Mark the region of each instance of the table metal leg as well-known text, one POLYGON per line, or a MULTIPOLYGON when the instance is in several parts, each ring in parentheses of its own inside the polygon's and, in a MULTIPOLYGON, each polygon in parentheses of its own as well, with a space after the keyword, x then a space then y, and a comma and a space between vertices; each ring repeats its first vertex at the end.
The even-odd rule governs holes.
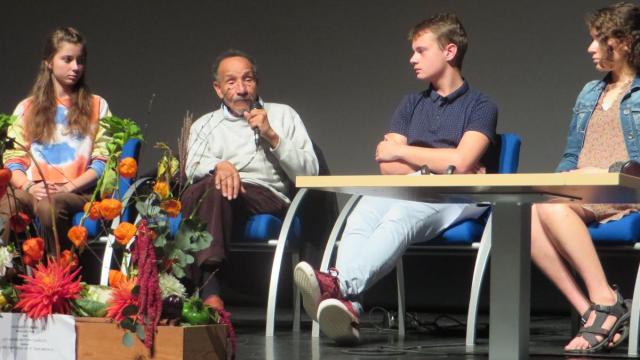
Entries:
POLYGON ((493 206, 493 232, 491 260, 490 317, 489 358, 493 360, 501 359, 510 360, 528 358, 530 311, 530 225, 531 204, 498 203, 493 206))

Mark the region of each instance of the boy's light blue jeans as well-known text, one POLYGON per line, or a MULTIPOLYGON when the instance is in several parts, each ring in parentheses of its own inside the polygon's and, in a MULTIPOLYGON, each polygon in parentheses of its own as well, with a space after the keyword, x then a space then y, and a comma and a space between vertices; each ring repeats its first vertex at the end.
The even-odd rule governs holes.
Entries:
POLYGON ((364 196, 353 210, 347 222, 338 250, 336 264, 341 291, 346 298, 356 300, 360 294, 393 269, 397 261, 411 244, 432 239, 454 223, 464 220, 481 216, 487 208, 473 204, 450 204, 417 202, 375 197, 364 196))

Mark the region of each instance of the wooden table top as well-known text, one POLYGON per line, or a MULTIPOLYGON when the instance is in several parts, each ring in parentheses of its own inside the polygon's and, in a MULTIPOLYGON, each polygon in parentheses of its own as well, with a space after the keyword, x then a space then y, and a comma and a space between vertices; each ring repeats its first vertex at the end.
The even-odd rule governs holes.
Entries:
POLYGON ((419 176, 385 175, 319 176, 296 176, 296 186, 300 188, 318 189, 343 193, 387 197, 419 201, 444 202, 476 202, 480 201, 501 202, 529 202, 572 201, 588 203, 640 203, 640 178, 617 173, 586 174, 582 173, 521 173, 515 174, 449 175, 423 175, 419 176))

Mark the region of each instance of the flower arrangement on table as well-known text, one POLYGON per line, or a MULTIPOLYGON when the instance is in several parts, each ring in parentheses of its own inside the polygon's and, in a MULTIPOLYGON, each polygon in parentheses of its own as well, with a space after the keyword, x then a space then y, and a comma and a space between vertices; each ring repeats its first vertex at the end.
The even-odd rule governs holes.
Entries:
MULTIPOLYGON (((31 220, 21 212, 10 217, 11 241, 0 246, 0 311, 22 312, 35 320, 53 314, 71 314, 79 316, 112 318, 123 330, 122 343, 130 347, 137 336, 152 353, 157 326, 162 324, 179 325, 227 324, 234 352, 235 339, 228 312, 214 310, 204 305, 197 296, 188 296, 185 288, 179 279, 184 277, 188 268, 195 260, 192 254, 209 246, 213 240, 203 223, 192 215, 179 219, 181 208, 180 196, 182 188, 175 186, 180 165, 166 144, 157 144, 164 154, 159 161, 157 175, 149 194, 137 194, 131 198, 138 214, 137 223, 121 222, 111 232, 104 222, 116 219, 129 204, 120 201, 118 176, 132 178, 136 176, 137 164, 134 158, 119 159, 124 145, 130 138, 142 139, 139 127, 131 120, 109 117, 99 121, 113 140, 108 144, 109 154, 103 175, 99 178, 91 199, 84 207, 84 213, 80 224, 70 228, 67 235, 73 245, 73 249, 60 252, 57 245, 56 253, 45 256, 45 242, 37 234, 31 220), (114 248, 120 248, 121 259, 115 259, 120 270, 112 269, 109 274, 109 286, 89 285, 81 282, 78 255, 87 250, 91 251, 87 230, 83 225, 87 218, 101 221, 105 231, 112 235, 114 248)), ((0 199, 7 191, 12 191, 9 181, 11 173, 8 169, 0 169, 0 199)), ((16 119, 0 114, 0 134, 16 119)), ((0 144, 0 150, 17 145, 5 136, 0 144)))

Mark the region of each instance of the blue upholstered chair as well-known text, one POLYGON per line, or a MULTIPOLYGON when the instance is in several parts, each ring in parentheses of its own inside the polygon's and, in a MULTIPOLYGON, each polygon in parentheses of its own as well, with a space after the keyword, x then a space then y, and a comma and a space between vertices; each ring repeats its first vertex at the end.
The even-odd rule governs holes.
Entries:
MULTIPOLYGON (((281 219, 272 215, 264 214, 254 215, 249 219, 244 227, 242 236, 235 236, 229 251, 263 251, 267 249, 273 249, 274 255, 269 283, 265 336, 274 336, 278 287, 284 255, 288 251, 291 257, 291 263, 294 267, 300 261, 300 250, 304 244, 323 242, 327 238, 329 226, 334 223, 337 216, 337 202, 335 194, 321 191, 310 191, 306 189, 299 189, 292 200, 285 217, 281 219)), ((294 312, 293 323, 293 331, 298 332, 300 328, 300 297, 293 283, 294 312)), ((319 175, 330 175, 329 169, 321 149, 314 143, 314 151, 319 163, 319 175)))
MULTIPOLYGON (((636 251, 640 249, 640 213, 634 212, 623 217, 622 219, 601 224, 596 221, 588 225, 588 229, 593 241, 597 247, 616 247, 614 248, 626 247, 632 251, 636 251)), ((628 356, 638 356, 638 349, 640 314, 640 267, 639 267, 635 282, 631 312, 631 320, 629 336, 628 356)))
MULTIPOLYGON (((467 320, 466 344, 471 345, 475 344, 477 311, 482 280, 488 262, 491 244, 491 213, 488 206, 484 216, 478 219, 466 220, 451 226, 438 237, 423 244, 417 244, 409 248, 408 252, 417 249, 427 249, 431 247, 447 245, 467 249, 472 248, 477 249, 478 253, 474 269, 467 320)), ((517 172, 521 141, 519 135, 506 133, 499 135, 499 161, 491 171, 506 174, 517 172)), ((357 194, 350 198, 341 211, 329 237, 320 267, 321 271, 327 271, 334 250, 347 218, 361 197, 357 194)), ((396 264, 396 270, 398 290, 398 329, 400 337, 405 335, 404 315, 405 311, 405 300, 403 262, 401 257, 396 264)), ((319 325, 314 321, 312 332, 313 337, 319 336, 319 325)))
MULTIPOLYGON (((88 230, 88 239, 98 239, 100 243, 105 243, 105 249, 102 267, 100 284, 104 285, 108 285, 108 272, 111 263, 112 249, 109 243, 109 234, 104 234, 103 229, 103 225, 100 220, 94 220, 86 218, 82 225, 88 230)), ((138 139, 130 139, 123 147, 121 158, 132 157, 138 161, 142 142, 138 139)), ((121 177, 119 179, 119 193, 116 194, 125 205, 124 197, 130 196, 134 188, 134 179, 128 179, 121 177)), ((112 221, 111 228, 114 230, 121 221, 133 222, 133 212, 130 206, 126 206, 123 210, 122 215, 112 221)), ((79 225, 84 213, 80 212, 74 215, 72 225, 79 225)))
MULTIPOLYGON (((131 139, 124 145, 120 159, 131 157, 138 160, 141 146, 141 141, 137 139, 131 139)), ((94 220, 87 218, 82 225, 87 229, 89 238, 95 238, 100 235, 102 228, 100 221, 94 220)), ((120 199, 124 198, 124 195, 134 181, 134 179, 128 179, 121 177, 119 179, 119 185, 120 199)), ((132 218, 131 208, 126 207, 121 215, 122 221, 127 221, 131 222, 132 218)), ((84 213, 80 212, 74 215, 73 225, 78 225, 84 213)))

